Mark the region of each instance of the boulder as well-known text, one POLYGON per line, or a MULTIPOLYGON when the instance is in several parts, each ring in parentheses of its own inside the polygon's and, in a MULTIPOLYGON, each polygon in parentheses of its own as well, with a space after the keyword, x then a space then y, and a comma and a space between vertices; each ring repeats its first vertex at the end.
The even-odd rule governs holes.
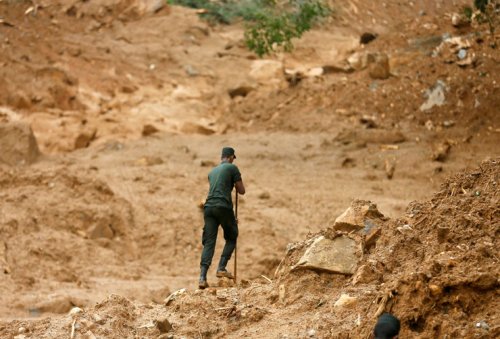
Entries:
POLYGON ((21 122, 10 122, 6 123, 0 124, 0 162, 12 166, 32 164, 37 160, 40 155, 38 144, 31 128, 28 124, 21 122))
POLYGON ((354 200, 346 211, 336 218, 333 227, 334 230, 351 232, 352 231, 362 231, 362 233, 367 234, 371 233, 372 228, 379 225, 386 220, 383 214, 378 211, 376 204, 369 201, 359 200, 354 200))
POLYGON ((304 254, 293 269, 302 268, 352 275, 355 271, 359 259, 357 251, 358 247, 356 241, 348 237, 344 236, 337 237, 334 239, 329 239, 319 235, 306 250, 304 254))

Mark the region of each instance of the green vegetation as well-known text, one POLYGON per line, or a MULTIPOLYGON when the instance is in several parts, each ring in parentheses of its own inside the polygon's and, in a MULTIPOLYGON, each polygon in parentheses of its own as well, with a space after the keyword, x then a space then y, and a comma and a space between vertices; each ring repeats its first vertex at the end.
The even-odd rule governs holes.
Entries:
POLYGON ((271 0, 179 0, 169 0, 169 3, 204 10, 199 16, 210 21, 225 24, 229 24, 238 19, 243 19, 245 23, 245 41, 248 48, 260 56, 270 53, 280 48, 289 51, 293 49, 292 39, 301 37, 303 33, 311 29, 312 25, 321 18, 329 15, 331 9, 321 0, 289 0, 285 1, 271 0))
POLYGON ((467 18, 471 21, 475 21, 479 23, 487 22, 489 27, 490 33, 493 37, 494 35, 495 29, 498 24, 498 19, 500 11, 500 3, 496 0, 474 0, 473 3, 474 8, 467 6, 464 9, 464 13, 467 18))

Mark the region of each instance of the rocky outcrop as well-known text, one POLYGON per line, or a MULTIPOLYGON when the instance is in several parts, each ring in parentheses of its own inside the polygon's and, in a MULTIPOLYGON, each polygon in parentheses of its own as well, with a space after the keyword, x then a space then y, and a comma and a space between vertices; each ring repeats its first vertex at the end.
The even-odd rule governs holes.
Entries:
POLYGON ((1 163, 13 166, 24 165, 28 165, 34 163, 39 158, 40 154, 37 141, 30 126, 28 124, 20 122, 9 122, 11 123, 0 124, 0 163, 1 163))

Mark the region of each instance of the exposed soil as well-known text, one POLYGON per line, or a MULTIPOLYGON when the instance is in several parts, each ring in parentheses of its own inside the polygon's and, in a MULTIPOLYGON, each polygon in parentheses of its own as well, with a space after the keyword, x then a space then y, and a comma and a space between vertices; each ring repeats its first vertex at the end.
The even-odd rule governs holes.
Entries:
MULTIPOLYGON (((195 11, 151 0, 45 1, 0 1, 0 338, 18 338, 238 338, 368 338, 379 313, 388 311, 402 319, 401 338, 499 338, 499 268, 500 84, 498 38, 480 24, 453 26, 451 18, 468 1, 432 1, 406 2, 330 1, 335 10, 330 18, 295 42, 295 51, 259 59, 243 46, 243 25, 216 26, 200 20, 195 11), (203 221, 200 206, 206 195, 208 170, 218 162, 222 146, 234 146, 247 192, 239 201, 238 284, 216 279, 213 266, 209 274, 210 289, 197 290, 203 221), (357 199, 373 202, 385 217, 377 242, 363 250, 353 275, 292 268, 315 236, 337 237, 332 222, 357 199), (360 45, 360 35, 374 32, 376 40, 360 45)), ((220 254, 224 239, 220 234, 214 259, 220 254)))

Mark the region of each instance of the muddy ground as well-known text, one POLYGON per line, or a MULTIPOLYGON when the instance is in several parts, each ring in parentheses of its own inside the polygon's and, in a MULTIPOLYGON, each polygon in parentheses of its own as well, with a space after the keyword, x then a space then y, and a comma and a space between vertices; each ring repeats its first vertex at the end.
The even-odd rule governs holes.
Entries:
MULTIPOLYGON (((380 311, 390 311, 402 319, 402 338, 499 337, 498 290, 499 171, 500 115, 498 33, 492 35, 485 24, 452 26, 452 18, 468 1, 385 2, 383 6, 365 1, 331 2, 334 14, 295 43, 296 50, 259 59, 244 47, 242 24, 219 26, 200 20, 195 11, 152 1, 3 1, 0 6, 0 337, 11 338, 182 338, 236 337, 267 338, 367 338, 380 311), (221 147, 233 146, 248 194, 239 199, 238 286, 217 280, 212 266, 207 290, 197 290, 203 221, 200 206, 207 193, 207 173, 219 160, 221 147), (291 270, 314 237, 339 238, 334 221, 357 199, 373 202, 385 217, 374 244, 361 252, 353 275, 313 270, 291 270), (360 36, 367 31, 378 35, 370 44, 360 44, 360 36), (346 304, 337 303, 343 294, 350 296, 346 304)), ((220 234, 214 262, 222 249, 223 239, 220 234)))

